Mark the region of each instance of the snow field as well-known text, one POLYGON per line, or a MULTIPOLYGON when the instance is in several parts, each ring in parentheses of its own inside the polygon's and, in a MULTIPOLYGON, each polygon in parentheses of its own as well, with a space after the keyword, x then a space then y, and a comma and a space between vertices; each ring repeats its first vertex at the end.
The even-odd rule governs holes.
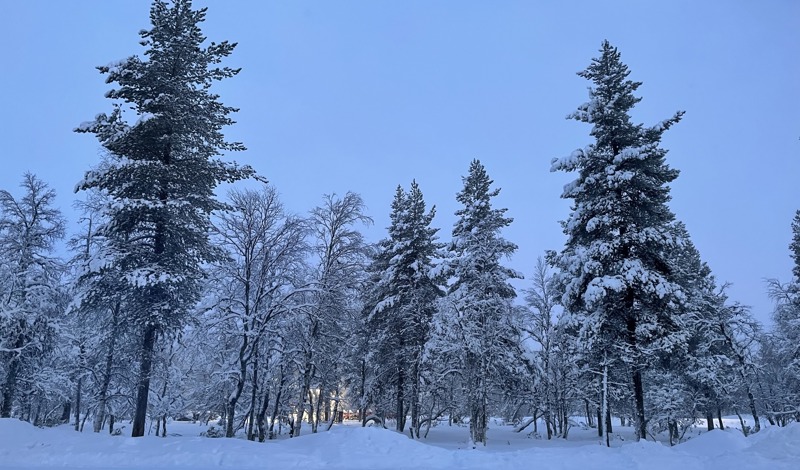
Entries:
POLYGON ((691 470, 710 469, 786 470, 800 468, 800 424, 795 423, 785 428, 768 428, 753 436, 745 437, 737 430, 705 432, 674 448, 655 442, 616 441, 611 449, 600 445, 592 430, 577 430, 573 440, 544 440, 527 438, 525 433, 513 433, 510 426, 492 426, 489 446, 473 449, 467 445, 467 427, 438 426, 430 431, 429 439, 418 442, 390 430, 346 425, 337 426, 332 431, 263 443, 255 443, 240 439, 216 439, 196 437, 205 427, 189 423, 172 423, 170 432, 183 433, 179 436, 134 438, 87 432, 77 433, 68 425, 44 430, 14 419, 1 419, 0 424, 0 469, 40 469, 63 468, 84 469, 113 468, 150 470, 163 468, 200 470, 216 468, 259 469, 516 469, 536 467, 550 470, 571 469, 691 470))

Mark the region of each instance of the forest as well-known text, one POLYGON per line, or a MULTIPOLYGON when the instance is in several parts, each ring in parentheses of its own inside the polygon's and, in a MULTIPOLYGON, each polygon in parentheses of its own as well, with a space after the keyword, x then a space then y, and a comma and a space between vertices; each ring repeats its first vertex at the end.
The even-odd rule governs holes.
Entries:
POLYGON ((589 84, 589 97, 568 118, 587 124, 592 143, 552 163, 551 170, 574 178, 558 196, 571 202, 561 223, 566 242, 560 249, 542 253, 530 276, 506 266, 519 246, 502 234, 513 221, 495 201, 500 191, 480 160, 474 158, 464 170, 453 228, 433 227, 435 207, 415 180, 385 190, 394 199, 384 239, 372 244, 363 233, 374 222, 356 188, 344 194, 326 194, 302 216, 288 212, 267 175, 228 158, 245 150, 245 143, 227 141, 223 132, 237 113, 212 90, 216 81, 234 80, 240 70, 223 65, 237 44, 206 41, 201 29, 207 9, 194 9, 191 0, 153 1, 149 27, 140 33, 143 54, 97 68, 107 82, 110 107, 74 130, 97 138, 103 155, 76 186, 81 230, 72 234, 48 183, 27 172, 18 188, 0 190, 0 418, 16 417, 42 427, 71 422, 76 431, 168 435, 167 425, 177 419, 219 424, 208 435, 262 441, 325 431, 344 419, 386 427, 422 440, 438 422, 467 424, 471 442, 485 445, 490 420, 496 416, 547 439, 568 439, 574 416, 583 416, 608 445, 614 418, 633 427, 638 440, 663 436, 677 444, 701 418, 709 429, 723 426, 723 415, 738 415, 744 435, 800 421, 800 209, 786 224, 793 272, 764 283, 775 309, 768 329, 715 278, 685 227, 669 207, 670 185, 678 176, 661 144, 662 134, 681 122, 683 111, 652 125, 634 123, 630 114, 641 98, 619 51, 607 40, 581 75, 589 84), (233 188, 218 199, 214 193, 222 184, 233 188), (522 278, 528 287, 519 292, 511 282, 522 278))

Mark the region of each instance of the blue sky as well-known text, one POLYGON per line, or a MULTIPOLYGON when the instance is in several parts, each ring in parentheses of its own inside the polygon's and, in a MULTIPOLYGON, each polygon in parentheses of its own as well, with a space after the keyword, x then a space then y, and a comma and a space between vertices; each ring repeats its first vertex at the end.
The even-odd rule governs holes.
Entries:
MULTIPOLYGON (((559 249, 565 241, 557 221, 567 218, 570 203, 558 197, 572 175, 549 172, 550 160, 591 143, 588 126, 564 117, 587 99, 588 82, 576 76, 596 55, 603 38, 618 47, 635 80, 644 82, 633 118, 649 125, 685 109, 685 119, 665 135, 668 163, 682 172, 672 187, 672 207, 720 281, 731 281, 731 298, 753 306, 757 317, 766 321, 771 308, 762 279, 769 277, 788 279, 792 271, 788 248, 791 218, 800 205, 800 27, 800 2, 789 0, 753 1, 592 2, 472 1, 343 1, 196 1, 194 5, 210 7, 204 31, 210 40, 240 43, 227 65, 242 67, 242 74, 215 87, 225 104, 242 108, 227 135, 249 147, 233 158, 252 165, 276 186, 289 210, 302 214, 321 201, 322 193, 354 191, 363 195, 376 225, 367 232, 372 241, 384 236, 394 187, 418 180, 429 204, 436 204, 442 239, 448 239, 457 207, 455 196, 472 158, 479 158, 502 191, 496 202, 516 219, 505 235, 521 247, 510 265, 529 275, 536 258, 548 249, 559 249)), ((110 109, 102 76, 93 68, 141 52, 137 32, 148 27, 149 2, 85 0, 5 2, 0 17, 0 39, 5 46, 0 83, 2 157, 1 188, 16 192, 23 171, 33 172, 57 189, 59 205, 74 222, 72 187, 98 161, 99 147, 93 137, 71 132, 78 124, 110 109)))

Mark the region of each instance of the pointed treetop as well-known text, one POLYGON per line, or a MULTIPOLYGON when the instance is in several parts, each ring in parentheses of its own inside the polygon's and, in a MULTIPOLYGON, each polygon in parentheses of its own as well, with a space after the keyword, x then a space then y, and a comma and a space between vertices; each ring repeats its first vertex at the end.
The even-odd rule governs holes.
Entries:
POLYGON ((793 237, 790 245, 790 249, 792 252, 792 257, 794 261, 793 273, 796 281, 800 283, 800 209, 796 213, 792 223, 792 227, 793 237))

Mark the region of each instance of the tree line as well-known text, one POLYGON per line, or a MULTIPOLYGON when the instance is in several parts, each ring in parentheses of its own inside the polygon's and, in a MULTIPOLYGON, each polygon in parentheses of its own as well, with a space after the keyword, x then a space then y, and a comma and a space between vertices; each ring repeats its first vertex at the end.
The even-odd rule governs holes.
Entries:
POLYGON ((0 417, 18 417, 42 426, 71 421, 79 431, 89 419, 94 431, 120 432, 129 423, 132 436, 144 436, 148 422, 164 437, 171 419, 219 420, 226 438, 241 432, 253 441, 328 429, 345 416, 424 438, 433 425, 467 423, 473 444, 486 444, 490 416, 498 416, 551 438, 567 438, 575 415, 582 415, 609 442, 613 415, 634 427, 638 440, 666 432, 674 443, 701 417, 711 430, 726 412, 738 415, 744 432, 758 432, 764 421, 780 426, 800 419, 800 210, 792 223, 794 271, 790 282, 769 281, 767 288, 776 305, 773 330, 765 331, 746 307, 730 299, 667 204, 678 171, 668 166, 660 137, 683 117, 682 111, 653 126, 633 123, 630 113, 641 98, 617 49, 606 41, 581 76, 592 82, 588 99, 569 118, 591 125, 592 144, 552 162, 552 170, 576 175, 560 197, 572 200, 571 211, 562 223, 566 245, 539 258, 525 292, 518 293, 510 281, 524 277, 503 264, 518 248, 501 233, 514 221, 493 203, 499 192, 480 160, 472 160, 456 197, 459 207, 448 241, 442 242, 418 183, 396 187, 386 239, 369 244, 360 230, 372 223, 359 194, 327 195, 304 216, 287 213, 276 191, 251 168, 223 160, 223 153, 246 150, 242 143, 226 141, 222 132, 237 109, 223 105, 210 88, 217 81, 234 77, 240 70, 219 65, 236 47, 227 41, 207 44, 200 28, 207 9, 193 9, 190 0, 155 1, 150 9, 151 29, 140 32, 145 54, 98 68, 110 86, 111 111, 77 127, 76 132, 95 134, 105 154, 78 185, 81 230, 69 237, 70 259, 55 254, 66 233, 64 218, 55 206, 53 189, 32 174, 24 175, 19 196, 0 190, 0 417), (215 187, 247 179, 261 181, 259 189, 233 188, 224 201, 214 197, 215 187))

